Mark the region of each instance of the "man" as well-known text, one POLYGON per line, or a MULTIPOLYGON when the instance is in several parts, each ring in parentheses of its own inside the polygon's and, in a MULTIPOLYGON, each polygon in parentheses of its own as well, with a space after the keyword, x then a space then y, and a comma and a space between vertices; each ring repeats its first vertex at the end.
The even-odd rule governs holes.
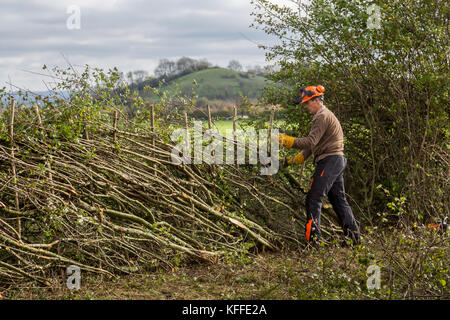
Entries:
POLYGON ((305 235, 307 243, 317 244, 320 239, 320 215, 323 198, 327 195, 344 231, 344 235, 351 238, 354 244, 359 242, 359 229, 351 209, 346 199, 345 194, 343 175, 347 160, 344 155, 343 132, 340 123, 336 117, 323 103, 324 86, 310 86, 301 90, 301 104, 305 105, 309 112, 314 115, 310 132, 306 138, 295 138, 283 134, 279 135, 280 144, 287 148, 294 148, 303 150, 290 161, 296 164, 302 164, 310 155, 314 153, 315 171, 312 177, 306 199, 307 222, 305 235))

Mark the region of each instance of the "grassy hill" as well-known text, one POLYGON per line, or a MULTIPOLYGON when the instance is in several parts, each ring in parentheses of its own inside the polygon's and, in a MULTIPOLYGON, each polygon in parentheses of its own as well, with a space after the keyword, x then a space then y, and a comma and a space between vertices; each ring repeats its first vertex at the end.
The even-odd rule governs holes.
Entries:
POLYGON ((259 98, 262 94, 262 89, 265 85, 265 77, 252 75, 246 72, 237 72, 232 70, 220 68, 210 68, 185 75, 170 82, 162 88, 171 94, 175 92, 177 85, 184 94, 192 94, 194 79, 197 84, 195 90, 200 98, 205 98, 209 100, 231 100, 237 98, 242 94, 248 98, 259 98))

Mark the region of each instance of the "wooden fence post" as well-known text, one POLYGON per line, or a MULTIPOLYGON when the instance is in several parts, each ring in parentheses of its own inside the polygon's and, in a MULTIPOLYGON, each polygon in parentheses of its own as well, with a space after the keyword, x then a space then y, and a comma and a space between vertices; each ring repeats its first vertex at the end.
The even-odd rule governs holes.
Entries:
POLYGON ((39 106, 36 104, 34 104, 33 107, 34 110, 37 118, 38 124, 41 128, 42 125, 42 122, 39 110, 39 106))
POLYGON ((86 140, 89 140, 89 137, 87 125, 87 121, 85 121, 84 126, 84 136, 86 140))
POLYGON ((208 128, 211 129, 212 127, 211 111, 211 110, 209 105, 207 105, 208 121, 208 128))
POLYGON ((118 110, 115 110, 114 112, 113 129, 114 127, 113 134, 113 140, 116 145, 117 141, 117 134, 118 118, 118 110))
MULTIPOLYGON (((190 140, 190 135, 188 135, 189 131, 189 126, 188 121, 187 112, 184 112, 184 120, 185 124, 186 136, 185 138, 187 138, 189 137, 190 140)), ((189 198, 190 200, 192 213, 194 213, 194 204, 190 198, 189 198)), ((194 186, 190 185, 190 191, 192 195, 193 193, 193 187, 194 186)), ((191 182, 191 178, 189 176, 189 182, 191 182)), ((188 151, 191 152, 191 150, 188 151)), ((183 156, 185 156, 184 153, 183 156)), ((191 145, 190 143, 189 145, 191 145)))
POLYGON ((238 158, 238 149, 236 132, 237 124, 236 125, 237 117, 237 108, 235 104, 234 108, 233 125, 233 130, 234 148, 234 157, 236 161, 236 168, 239 169, 238 158))
MULTIPOLYGON (((14 181, 14 185, 17 189, 17 178, 15 160, 15 152, 14 129, 15 107, 15 102, 14 98, 11 98, 11 105, 10 122, 9 129, 11 145, 11 149, 10 153, 11 157, 11 167, 14 181)), ((20 210, 18 193, 15 189, 15 207, 18 212, 20 210)), ((21 218, 19 217, 17 221, 18 221, 18 235, 19 239, 17 240, 21 241, 21 218)))
POLYGON ((152 140, 152 146, 155 147, 155 136, 154 138, 155 130, 155 121, 154 123, 155 117, 154 110, 154 106, 152 103, 151 108, 151 124, 152 140))
MULTIPOLYGON (((207 104, 208 121, 208 129, 211 130, 212 128, 212 124, 211 113, 210 106, 208 105, 207 104)), ((215 165, 213 164, 211 164, 211 173, 214 177, 215 175, 215 165)), ((215 150, 213 150, 212 152, 213 158, 215 155, 215 150)))
MULTIPOLYGON (((155 134, 156 130, 155 129, 155 115, 154 106, 155 105, 151 104, 151 128, 152 136, 151 140, 152 144, 152 146, 154 149, 156 145, 155 134)), ((157 175, 156 166, 155 162, 153 165, 154 172, 153 170, 154 175, 157 175)))
POLYGON ((273 125, 274 117, 275 107, 273 106, 271 111, 269 127, 268 144, 268 154, 270 157, 272 152, 271 145, 272 135, 273 125))

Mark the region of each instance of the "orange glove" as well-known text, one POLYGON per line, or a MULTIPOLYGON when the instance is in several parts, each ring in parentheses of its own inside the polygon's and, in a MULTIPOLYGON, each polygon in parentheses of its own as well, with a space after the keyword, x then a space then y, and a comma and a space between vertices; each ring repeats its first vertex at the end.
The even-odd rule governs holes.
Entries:
POLYGON ((295 157, 287 159, 287 163, 290 165, 291 164, 299 165, 303 164, 305 160, 303 155, 302 153, 298 153, 295 157))
POLYGON ((294 144, 295 138, 290 136, 288 136, 284 134, 281 134, 278 136, 279 140, 279 144, 282 145, 287 148, 292 148, 293 144, 294 144))

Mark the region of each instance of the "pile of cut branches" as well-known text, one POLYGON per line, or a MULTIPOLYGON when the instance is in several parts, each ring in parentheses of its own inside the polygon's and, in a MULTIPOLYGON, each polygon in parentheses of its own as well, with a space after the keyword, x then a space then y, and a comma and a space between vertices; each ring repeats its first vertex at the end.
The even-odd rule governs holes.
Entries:
POLYGON ((87 107, 85 98, 81 106, 76 100, 83 92, 66 99, 62 99, 31 107, 18 107, 12 102, 0 115, 0 285, 12 284, 25 279, 31 279, 47 285, 53 285, 57 270, 64 270, 70 265, 77 265, 83 270, 112 275, 149 270, 160 267, 172 268, 187 260, 216 261, 224 255, 246 253, 250 248, 263 249, 279 249, 285 242, 298 243, 305 218, 299 209, 303 201, 298 182, 287 172, 272 176, 260 176, 258 166, 211 165, 203 164, 195 165, 175 164, 170 157, 174 147, 167 137, 168 127, 156 128, 153 111, 151 125, 139 118, 129 118, 119 107, 95 108, 99 102, 87 107))
POLYGON ((98 120, 84 122, 84 126, 97 128, 84 136, 71 139, 56 137, 52 127, 57 109, 41 108, 8 110, 2 116, 8 121, 9 132, 4 134, 0 144, 0 282, 14 282, 25 277, 50 285, 47 271, 73 264, 90 271, 114 274, 118 272, 130 272, 160 265, 173 267, 179 259, 187 257, 204 260, 214 261, 223 253, 248 249, 249 244, 274 249, 280 245, 280 235, 245 215, 244 191, 266 211, 258 214, 257 221, 270 215, 272 207, 268 202, 282 204, 288 211, 293 209, 256 187, 257 180, 263 180, 270 185, 266 178, 255 176, 254 181, 246 181, 246 174, 231 166, 211 169, 207 164, 194 166, 172 163, 171 156, 172 145, 163 141, 157 133, 139 131, 128 121, 126 130, 117 128, 117 117, 112 124, 98 120), (236 186, 241 199, 233 198, 229 185, 236 186), (20 128, 20 133, 15 134, 14 128, 20 128))

